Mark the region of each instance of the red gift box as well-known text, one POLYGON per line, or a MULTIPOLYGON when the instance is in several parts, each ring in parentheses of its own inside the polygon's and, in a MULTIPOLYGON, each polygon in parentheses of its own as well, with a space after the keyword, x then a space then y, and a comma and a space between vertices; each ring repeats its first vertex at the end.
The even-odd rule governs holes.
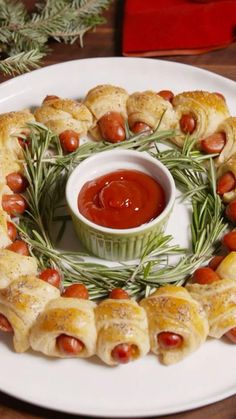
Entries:
POLYGON ((236 0, 214 0, 206 2, 202 0, 126 0, 124 15, 123 38, 123 55, 130 56, 150 56, 188 54, 198 54, 226 46, 235 40, 236 32, 236 0))

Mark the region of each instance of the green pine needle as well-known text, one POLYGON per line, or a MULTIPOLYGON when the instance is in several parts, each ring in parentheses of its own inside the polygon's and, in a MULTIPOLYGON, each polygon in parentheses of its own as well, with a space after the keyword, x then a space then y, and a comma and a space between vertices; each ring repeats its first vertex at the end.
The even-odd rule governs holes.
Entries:
POLYGON ((37 68, 40 66, 40 62, 42 58, 46 55, 42 53, 37 50, 31 50, 33 51, 23 52, 7 58, 3 60, 0 60, 0 71, 1 71, 7 75, 12 75, 21 74, 37 68))
POLYGON ((110 6, 111 0, 46 0, 42 0, 37 4, 36 9, 32 14, 28 13, 21 1, 7 0, 0 0, 0 52, 9 58, 0 61, 0 71, 6 74, 11 75, 23 73, 39 66, 42 58, 48 51, 48 43, 51 37, 58 42, 71 43, 79 40, 81 47, 83 44, 83 37, 86 32, 98 25, 103 24, 105 20, 102 15, 103 11, 110 6))

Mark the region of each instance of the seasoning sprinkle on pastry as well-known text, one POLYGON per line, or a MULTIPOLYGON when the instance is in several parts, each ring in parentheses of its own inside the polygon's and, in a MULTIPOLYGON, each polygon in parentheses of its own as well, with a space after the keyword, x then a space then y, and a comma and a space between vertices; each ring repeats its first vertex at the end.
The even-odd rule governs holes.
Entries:
MULTIPOLYGON (((96 330, 94 313, 95 303, 86 299, 82 294, 78 297, 73 289, 71 295, 68 289, 66 295, 49 302, 36 321, 31 331, 30 340, 31 347, 35 350, 44 353, 45 355, 59 357, 76 357, 85 358, 94 355, 96 350, 96 330)), ((75 284, 68 288, 74 287, 78 284, 75 284)))
POLYGON ((236 117, 229 117, 224 120, 218 127, 216 131, 211 135, 201 140, 201 148, 203 152, 210 153, 220 153, 219 157, 215 158, 215 164, 218 166, 225 163, 229 159, 236 153, 236 117))
POLYGON ((31 328, 39 314, 44 310, 44 308, 49 301, 58 297, 60 293, 58 289, 34 276, 24 276, 26 277, 21 277, 11 282, 8 287, 0 290, 0 327, 3 331, 6 329, 6 322, 10 325, 7 331, 13 331, 13 341, 16 352, 25 352, 29 347, 29 336, 31 328), (3 328, 1 328, 1 324, 3 324, 3 328))
POLYGON ((145 310, 147 314, 149 326, 149 331, 151 351, 160 356, 161 361, 166 365, 172 364, 181 360, 191 353, 197 350, 201 344, 205 341, 208 333, 208 324, 206 315, 200 303, 194 300, 185 288, 168 285, 160 288, 151 295, 140 302, 140 304, 145 310))
POLYGON ((125 119, 127 118, 126 105, 128 94, 125 89, 116 86, 108 85, 99 85, 89 91, 86 96, 84 102, 93 115, 94 119, 93 125, 89 131, 93 138, 98 141, 102 140, 106 140, 113 143, 119 142, 125 140, 126 135, 125 132, 125 119))
POLYGON ((27 123, 35 121, 33 114, 28 110, 23 110, 23 111, 4 113, 6 114, 0 114, 0 153, 2 154, 9 153, 12 159, 17 158, 23 158, 22 149, 22 141, 20 137, 28 134, 27 123))
POLYGON ((16 158, 15 157, 4 150, 0 150, 0 180, 1 184, 6 182, 6 178, 10 173, 14 172, 23 173, 23 164, 14 159, 16 158))
POLYGON ((63 99, 56 96, 47 96, 44 100, 41 107, 35 110, 35 117, 37 121, 42 123, 59 136, 63 149, 68 152, 75 151, 79 144, 79 139, 81 135, 85 135, 92 124, 92 115, 87 107, 83 103, 70 99, 63 99), (70 143, 70 146, 68 150, 68 143, 70 143), (70 140, 72 136, 73 141, 70 140))
POLYGON ((203 91, 190 91, 181 93, 175 96, 172 103, 177 115, 179 123, 180 134, 173 138, 172 141, 182 148, 186 134, 192 134, 196 139, 200 140, 207 137, 216 132, 217 128, 224 120, 230 116, 228 107, 225 100, 220 94, 203 91))
POLYGON ((233 342, 236 343, 236 281, 234 280, 225 278, 207 285, 189 284, 186 287, 194 299, 202 304, 207 314, 209 325, 209 336, 219 339, 225 335, 233 342), (235 340, 231 339, 231 335, 235 335, 235 340))
POLYGON ((228 203, 235 199, 236 197, 236 154, 231 157, 231 158, 220 165, 217 171, 217 192, 222 198, 224 202, 228 203))
POLYGON ((133 132, 137 134, 141 132, 147 132, 153 131, 159 126, 159 130, 163 130, 175 128, 177 124, 177 120, 175 112, 170 102, 166 100, 159 95, 153 91, 145 91, 143 92, 136 92, 130 95, 127 101, 127 108, 128 120, 130 128, 133 132))
POLYGON ((8 286, 11 282, 19 277, 27 275, 31 276, 35 276, 37 273, 37 263, 35 258, 30 256, 25 256, 14 252, 7 249, 0 249, 0 289, 8 286))
POLYGON ((118 289, 112 291, 110 298, 106 299, 99 303, 95 310, 97 333, 97 355, 108 365, 114 366, 115 365, 127 363, 133 361, 146 355, 149 350, 149 342, 147 321, 146 314, 143 308, 138 305, 135 301, 129 299, 128 295, 125 291, 118 289))

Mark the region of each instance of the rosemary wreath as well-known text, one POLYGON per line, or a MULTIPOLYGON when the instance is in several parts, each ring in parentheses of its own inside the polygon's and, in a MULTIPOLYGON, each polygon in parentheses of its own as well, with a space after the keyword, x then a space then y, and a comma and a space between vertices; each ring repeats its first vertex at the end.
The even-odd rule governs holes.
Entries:
POLYGON ((63 154, 58 137, 43 125, 36 123, 29 123, 31 134, 31 146, 24 151, 25 173, 29 183, 26 198, 28 202, 28 210, 20 220, 18 227, 21 236, 30 246, 31 254, 36 257, 41 268, 56 267, 63 275, 64 285, 68 285, 74 282, 83 282, 89 290, 91 299, 99 299, 107 296, 111 289, 121 287, 127 290, 130 295, 138 298, 149 295, 153 289, 168 283, 182 285, 193 271, 209 259, 216 249, 219 239, 227 225, 226 221, 223 216, 223 206, 219 197, 216 193, 216 184, 215 169, 213 159, 216 155, 205 155, 194 149, 195 140, 188 136, 181 151, 168 141, 174 135, 174 131, 156 131, 150 135, 134 135, 126 128, 127 140, 113 145, 107 142, 88 142, 82 145, 74 152, 67 155, 63 154), (192 206, 191 234, 192 238, 192 249, 188 250, 172 244, 172 236, 162 234, 148 243, 139 261, 135 263, 122 263, 114 267, 88 262, 85 253, 72 252, 59 249, 58 243, 64 234, 66 223, 70 220, 70 216, 66 214, 66 207, 63 201, 66 182, 71 171, 77 165, 92 154, 118 147, 149 152, 152 156, 160 160, 171 172, 182 194, 182 198, 192 206), (61 224, 56 238, 53 238, 54 223, 61 224), (159 149, 160 142, 169 146, 164 152, 159 149))
POLYGON ((41 59, 49 52, 48 44, 49 38, 58 42, 73 43, 78 40, 83 47, 83 36, 89 30, 105 22, 102 13, 110 4, 112 0, 40 0, 36 5, 35 11, 30 15, 23 3, 24 2, 13 0, 0 0, 0 69, 3 73, 11 75, 23 73, 40 66, 41 59))

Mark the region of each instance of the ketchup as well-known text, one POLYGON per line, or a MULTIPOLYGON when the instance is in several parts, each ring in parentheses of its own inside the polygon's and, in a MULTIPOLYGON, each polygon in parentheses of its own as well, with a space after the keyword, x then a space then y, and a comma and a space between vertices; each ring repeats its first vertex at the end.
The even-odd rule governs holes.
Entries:
POLYGON ((158 216, 165 209, 165 193, 161 185, 149 175, 135 170, 119 170, 104 175, 86 183, 82 188, 78 196, 78 209, 83 216, 96 224, 106 227, 118 229, 124 229, 137 227, 149 222, 158 216))

